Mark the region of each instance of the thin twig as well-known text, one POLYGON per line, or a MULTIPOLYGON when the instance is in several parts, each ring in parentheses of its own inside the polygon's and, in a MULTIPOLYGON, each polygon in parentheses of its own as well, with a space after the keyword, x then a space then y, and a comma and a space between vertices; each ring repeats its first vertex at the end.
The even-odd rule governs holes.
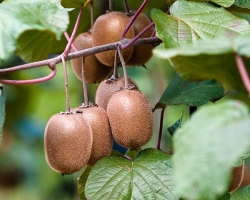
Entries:
POLYGON ((91 0, 90 3, 90 14, 91 26, 91 30, 92 30, 94 23, 94 7, 93 0, 91 0))
POLYGON ((128 48, 129 47, 135 42, 146 32, 152 27, 156 24, 153 22, 151 23, 146 27, 138 34, 132 39, 131 40, 131 41, 126 44, 121 46, 122 49, 128 48))
POLYGON ((124 3, 125 13, 129 13, 130 11, 128 5, 127 0, 123 0, 124 3))
MULTIPOLYGON (((112 43, 86 49, 75 52, 69 53, 65 60, 70 60, 75 58, 84 57, 109 50, 115 50, 117 49, 117 45, 121 44, 124 45, 131 41, 131 39, 124 39, 121 41, 112 43)), ((53 58, 45 60, 30 63, 12 67, 3 69, 0 69, 0 76, 11 72, 17 71, 34 68, 45 66, 62 62, 61 59, 61 55, 60 55, 53 58)), ((141 38, 139 39, 133 44, 130 46, 135 46, 147 44, 162 43, 162 42, 159 38, 155 37, 151 38, 141 38)))
MULTIPOLYGON (((64 35, 68 42, 70 41, 70 38, 67 32, 64 32, 64 35)), ((75 52, 78 51, 78 50, 72 41, 71 47, 75 52)))
POLYGON ((65 88, 66 98, 66 113, 69 113, 70 111, 70 107, 69 96, 68 81, 68 77, 66 64, 64 55, 62 54, 61 56, 62 62, 64 73, 65 88))
POLYGON ((109 0, 109 11, 112 11, 112 0, 109 0))
POLYGON ((167 107, 163 107, 161 111, 160 122, 159 131, 157 143, 157 149, 160 150, 161 150, 161 146, 160 148, 161 145, 161 141, 162 135, 163 126, 164 112, 166 108, 167 107))
POLYGON ((249 95, 250 95, 250 79, 248 75, 248 73, 245 67, 243 60, 239 54, 237 52, 235 56, 235 57, 238 69, 239 72, 245 87, 249 95))
POLYGON ((68 55, 69 49, 70 51, 71 44, 72 44, 74 39, 79 26, 82 15, 84 8, 85 7, 81 7, 80 11, 77 18, 74 28, 69 41, 65 49, 63 54, 64 54, 65 57, 69 56, 68 55))
POLYGON ((123 69, 123 73, 125 82, 125 89, 127 89, 129 85, 128 82, 128 77, 126 67, 126 65, 122 54, 120 45, 118 45, 117 48, 118 53, 121 63, 123 69))
POLYGON ((123 31, 120 37, 121 37, 122 40, 125 36, 127 32, 137 17, 141 12, 145 6, 147 4, 148 0, 144 0, 144 1, 134 15, 131 17, 129 22, 123 31))

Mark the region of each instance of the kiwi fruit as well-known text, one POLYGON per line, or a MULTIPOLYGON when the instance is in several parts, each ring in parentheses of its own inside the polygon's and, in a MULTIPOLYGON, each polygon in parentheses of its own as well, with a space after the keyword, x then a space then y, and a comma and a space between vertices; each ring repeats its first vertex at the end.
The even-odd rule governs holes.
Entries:
MULTIPOLYGON (((98 61, 95 55, 90 55, 85 58, 84 68, 86 83, 98 83, 102 81, 108 77, 111 73, 113 69, 104 65, 98 61)), ((93 47, 92 42, 92 34, 89 32, 85 32, 78 35, 73 42, 76 47, 78 50, 82 50, 93 47)), ((74 73, 79 80, 82 80, 82 58, 71 59, 72 70, 73 68, 74 73)))
POLYGON ((229 187, 228 192, 231 193, 235 192, 241 185, 243 179, 244 173, 244 162, 242 165, 238 167, 234 167, 233 170, 232 175, 232 179, 229 187))
POLYGON ((45 154, 46 160, 49 166, 55 171, 64 174, 70 174, 80 170, 82 167, 88 163, 91 153, 93 137, 92 139, 92 131, 90 125, 80 116, 76 114, 54 114, 49 120, 46 126, 44 134, 44 142, 45 154))
POLYGON ((132 149, 137 149, 142 146, 146 144, 151 139, 153 132, 153 116, 151 107, 149 101, 143 93, 138 90, 133 90, 125 89, 116 92, 112 95, 108 103, 107 109, 107 113, 109 120, 114 140, 120 145, 127 148, 132 149))
MULTIPOLYGON (((100 83, 96 91, 95 100, 96 104, 101 107, 105 110, 107 110, 107 105, 110 98, 112 94, 113 94, 117 91, 123 89, 125 85, 125 79, 120 77, 120 78, 112 80, 112 79, 105 80, 100 83)), ((129 78, 128 80, 129 82, 129 87, 132 88, 138 89, 136 83, 129 78)))
MULTIPOLYGON (((152 56, 152 52, 153 46, 150 44, 145 44, 147 45, 143 45, 135 46, 133 52, 133 53, 131 57, 126 63, 128 65, 134 66, 137 65, 142 65, 146 63, 152 56)), ((139 14, 133 24, 134 29, 135 31, 135 35, 139 34, 142 30, 148 26, 151 22, 148 17, 144 14, 140 13, 142 14, 139 14)), ((152 37, 151 36, 154 30, 154 28, 152 27, 144 33, 141 37, 142 38, 152 37)))
MULTIPOLYGON (((127 15, 121 12, 113 11, 111 11, 99 16, 96 20, 92 29, 93 41, 93 46, 98 46, 106 44, 120 41, 121 39, 120 37, 123 30, 124 30, 130 19, 127 15)), ((108 66, 113 67, 115 58, 115 50, 111 50, 109 51, 102 52, 96 54, 97 59, 103 64, 108 66)), ((125 61, 125 62, 129 60, 132 55, 133 51, 133 47, 128 47, 130 48, 122 49, 122 54, 125 61)), ((135 34, 135 32, 133 26, 131 26, 127 33, 126 32, 125 38, 134 38, 135 34)))
POLYGON ((89 124, 92 130, 93 138, 93 140, 91 154, 90 158, 88 162, 88 165, 94 165, 97 161, 103 157, 108 156, 109 156, 112 150, 113 142, 111 131, 108 118, 105 110, 97 105, 92 105, 94 106, 84 107, 78 107, 72 110, 73 114, 75 112, 82 115, 84 118, 89 124))

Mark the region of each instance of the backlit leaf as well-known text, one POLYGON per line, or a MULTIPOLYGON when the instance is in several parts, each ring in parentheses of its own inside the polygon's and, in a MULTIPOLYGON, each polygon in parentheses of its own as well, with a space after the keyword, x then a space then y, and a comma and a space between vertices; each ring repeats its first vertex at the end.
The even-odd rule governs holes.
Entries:
POLYGON ((175 189, 178 194, 189 200, 201 200, 199 199, 214 200, 226 192, 230 179, 232 169, 235 163, 250 147, 250 128, 249 130, 250 118, 249 111, 247 106, 238 101, 229 100, 224 102, 219 102, 202 107, 192 115, 191 119, 179 129, 178 129, 173 138, 174 150, 173 160, 175 189))
MULTIPOLYGON (((59 9, 58 6, 52 3, 48 0, 44 1, 42 0, 38 0, 32 1, 32 4, 29 0, 23 1, 14 0, 10 1, 7 1, 0 4, 0 64, 10 56, 17 48, 16 40, 20 34, 27 30, 46 31, 51 34, 47 35, 48 39, 58 40, 61 38, 62 34, 67 28, 69 21, 67 10, 59 9)), ((37 41, 36 42, 40 40, 40 37, 32 39, 37 41)))
POLYGON ((156 28, 158 37, 162 39, 166 48, 180 46, 184 44, 191 43, 195 42, 200 39, 209 39, 222 36, 227 37, 232 37, 237 35, 242 34, 250 33, 250 27, 248 21, 235 16, 230 13, 223 8, 207 3, 203 3, 181 0, 174 3, 170 8, 171 15, 169 15, 160 10, 152 9, 151 16, 156 25, 156 28))
MULTIPOLYGON (((197 80, 205 80, 214 79, 220 82, 224 87, 226 91, 232 89, 241 91, 246 92, 245 86, 244 86, 239 73, 235 60, 235 49, 242 56, 250 57, 250 35, 241 35, 231 39, 227 38, 220 38, 209 40, 200 41, 193 44, 189 44, 178 48, 166 49, 157 49, 153 52, 158 56, 162 58, 169 59, 171 63, 181 77, 185 79, 194 81, 197 80)), ((250 63, 244 60, 247 71, 250 73, 250 63)))

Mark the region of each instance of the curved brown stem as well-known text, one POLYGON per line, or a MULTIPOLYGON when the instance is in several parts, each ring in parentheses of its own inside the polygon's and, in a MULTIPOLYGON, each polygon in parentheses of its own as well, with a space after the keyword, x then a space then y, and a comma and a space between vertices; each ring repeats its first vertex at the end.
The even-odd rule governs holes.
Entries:
POLYGON ((0 83, 9 84, 15 85, 28 84, 33 84, 45 82, 51 79, 55 76, 57 71, 55 67, 54 67, 49 75, 46 76, 41 78, 26 80, 10 80, 0 79, 0 83))
MULTIPOLYGON (((75 58, 84 57, 91 55, 109 50, 115 50, 117 49, 117 45, 121 44, 124 45, 131 41, 130 39, 124 39, 121 41, 112 43, 99 46, 86 49, 75 52, 69 53, 65 60, 70 60, 75 58)), ((3 69, 0 69, 0 76, 11 72, 17 71, 34 68, 45 66, 62 62, 61 57, 61 55, 60 55, 53 58, 45 60, 30 63, 12 67, 3 69)), ((162 43, 162 42, 159 38, 155 37, 151 38, 143 38, 139 39, 133 44, 130 46, 135 46, 147 44, 162 43)))

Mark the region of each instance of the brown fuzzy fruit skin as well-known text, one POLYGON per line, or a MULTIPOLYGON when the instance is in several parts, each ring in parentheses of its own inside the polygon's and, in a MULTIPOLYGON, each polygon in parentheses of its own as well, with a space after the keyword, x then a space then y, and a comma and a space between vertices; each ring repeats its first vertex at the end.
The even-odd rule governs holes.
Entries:
POLYGON ((240 187, 243 180, 244 172, 244 164, 245 166, 244 162, 242 165, 238 167, 234 167, 233 170, 232 175, 232 179, 229 187, 228 192, 232 194, 234 192, 240 187))
MULTIPOLYGON (((146 44, 148 45, 143 45, 135 46, 134 49, 133 53, 131 57, 127 62, 127 63, 125 64, 134 66, 137 65, 142 65, 146 63, 152 56, 152 52, 153 46, 150 44, 146 44)), ((135 21, 134 20, 133 26, 135 30, 135 35, 139 34, 142 30, 148 26, 151 22, 147 16, 141 13, 142 14, 139 14, 135 21)), ((146 38, 151 36, 154 30, 154 28, 152 27, 144 33, 141 37, 142 38, 146 38)))
MULTIPOLYGON (((103 64, 99 62, 95 55, 90 55, 85 58, 85 64, 84 66, 86 83, 98 83, 102 81, 108 77, 111 73, 113 69, 104 65, 103 64)), ((89 32, 84 32, 77 36, 73 42, 76 47, 78 50, 82 50, 93 47, 92 42, 92 34, 89 32)), ((82 58, 75 58, 77 59, 72 59, 71 62, 72 68, 76 76, 79 80, 82 80, 82 58)))
POLYGON ((126 89, 117 92, 113 94, 109 101, 107 109, 107 114, 109 119, 113 137, 116 142, 122 146, 131 149, 136 149, 148 143, 152 136, 153 132, 153 117, 151 107, 149 101, 144 94, 137 90, 130 90, 126 89))
MULTIPOLYGON (((108 102, 110 98, 115 92, 120 90, 124 88, 125 84, 125 81, 123 77, 116 80, 105 80, 100 83, 97 89, 95 99, 96 104, 101 107, 105 110, 107 110, 107 108, 108 102)), ((129 80, 129 87, 131 87, 135 89, 139 89, 138 88, 135 82, 130 79, 129 80)))
POLYGON ((81 114, 91 126, 93 137, 92 149, 90 158, 88 162, 88 165, 94 165, 97 161, 101 159, 102 157, 109 156, 112 150, 113 143, 111 131, 108 118, 105 110, 102 108, 98 106, 91 106, 89 107, 83 108, 79 107, 74 109, 73 113, 77 111, 78 113, 82 112, 81 114))
POLYGON ((46 160, 48 164, 54 171, 65 174, 70 174, 80 170, 83 166, 87 164, 89 160, 91 154, 92 142, 93 141, 91 128, 89 124, 80 116, 75 114, 54 114, 49 120, 46 126, 44 136, 44 142, 45 154, 46 160))
MULTIPOLYGON (((125 28, 129 21, 130 20, 128 16, 123 13, 114 11, 113 11, 102 15, 97 18, 92 29, 93 41, 93 46, 97 46, 106 44, 116 42, 121 40, 120 36, 122 32, 125 28)), ((109 50, 111 51, 107 51, 96 54, 97 59, 103 64, 108 66, 113 67, 114 63, 115 55, 115 50, 109 50)), ((133 51, 133 47, 131 47, 122 50, 122 54, 124 58, 125 62, 129 60, 132 55, 133 51)), ((131 26, 131 27, 128 31, 125 36, 125 38, 132 38, 135 36, 135 32, 133 26, 131 26)))

